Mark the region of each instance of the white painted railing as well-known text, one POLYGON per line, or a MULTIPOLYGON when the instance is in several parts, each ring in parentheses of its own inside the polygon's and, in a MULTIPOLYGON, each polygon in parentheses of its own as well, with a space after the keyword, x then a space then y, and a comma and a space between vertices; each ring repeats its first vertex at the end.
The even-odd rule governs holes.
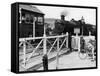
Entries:
POLYGON ((83 37, 84 41, 85 39, 85 44, 87 44, 91 38, 91 40, 95 40, 95 36, 93 36, 89 35, 89 36, 72 36, 71 44, 73 44, 70 46, 74 49, 78 49, 79 52, 80 50, 80 46, 81 46, 80 42, 80 38, 83 37))
POLYGON ((80 37, 78 36, 72 36, 71 45, 72 43, 71 47, 74 49, 78 49, 79 52, 80 50, 80 37))
MULTIPOLYGON (((66 35, 52 36, 46 36, 45 33, 43 37, 36 37, 24 38, 20 38, 19 41, 20 42, 19 47, 23 47, 23 55, 22 53, 23 57, 22 55, 23 62, 19 65, 26 69, 30 68, 26 66, 27 62, 31 59, 31 56, 32 58, 34 54, 37 50, 37 48, 38 50, 40 46, 43 42, 43 47, 42 45, 43 51, 43 57, 46 53, 46 55, 49 55, 52 49, 55 48, 56 48, 56 56, 57 63, 56 64, 56 68, 58 68, 59 62, 59 57, 58 59, 59 53, 61 50, 61 49, 66 42, 66 46, 65 44, 66 48, 68 48, 68 33, 64 34, 66 35), (38 39, 40 39, 40 41, 35 48, 34 48, 32 44, 27 41, 29 41, 33 40, 34 41, 38 39), (29 45, 31 47, 32 51, 33 52, 29 53, 28 57, 26 51, 27 53, 27 45, 29 45), (52 44, 49 40, 50 39, 55 39, 52 44), (48 46, 47 43, 49 43, 51 47, 48 49, 47 46, 48 46), (63 38, 63 41, 60 43, 61 38, 63 38), (55 46, 56 44, 56 47, 55 46)), ((72 44, 71 42, 72 46, 70 46, 74 49, 78 49, 79 53, 80 51, 80 45, 81 47, 80 41, 80 37, 82 36, 71 36, 72 40, 72 44)), ((94 36, 84 36, 84 39, 88 41, 88 40, 92 38, 93 40, 94 38, 94 36)))
MULTIPOLYGON (((30 60, 34 53, 36 52, 36 50, 39 48, 40 45, 43 43, 43 55, 44 55, 46 54, 49 55, 49 54, 53 48, 56 48, 54 47, 55 43, 57 45, 57 55, 56 55, 57 57, 56 58, 57 58, 57 64, 58 64, 58 55, 59 55, 59 52, 61 50, 62 46, 66 43, 66 48, 68 48, 68 33, 66 33, 65 35, 59 35, 59 36, 47 36, 44 34, 44 36, 43 37, 30 37, 30 38, 20 38, 19 41, 20 42, 19 47, 21 47, 22 46, 23 47, 23 61, 22 64, 20 64, 20 67, 22 65, 26 69, 30 68, 26 66, 27 62, 30 60), (33 45, 28 42, 29 40, 36 40, 36 39, 41 39, 40 42, 38 44, 35 48, 33 48, 33 45), (26 50, 27 45, 29 45, 30 47, 32 47, 32 50, 34 50, 28 56, 26 56, 26 51, 28 51, 26 50), (47 42, 49 42, 50 43, 50 41, 48 39, 53 39, 54 37, 55 41, 53 42, 53 44, 50 44, 50 45, 53 45, 50 47, 50 49, 47 49, 47 42), (61 46, 59 42, 60 41, 60 38, 64 38, 64 40, 62 41, 61 46), (56 43, 57 43, 57 44, 56 43), (22 45, 23 45, 23 46, 22 45), (48 51, 47 50, 48 50, 48 51)), ((58 67, 57 65, 56 67, 58 67)))

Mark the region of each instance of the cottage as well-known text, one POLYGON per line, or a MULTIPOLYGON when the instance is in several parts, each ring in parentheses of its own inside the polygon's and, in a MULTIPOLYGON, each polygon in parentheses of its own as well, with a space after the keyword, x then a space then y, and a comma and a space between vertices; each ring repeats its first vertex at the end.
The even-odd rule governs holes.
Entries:
POLYGON ((20 38, 29 37, 36 37, 43 36, 44 28, 44 13, 42 12, 36 7, 32 5, 19 5, 19 33, 20 31, 19 36, 20 38))

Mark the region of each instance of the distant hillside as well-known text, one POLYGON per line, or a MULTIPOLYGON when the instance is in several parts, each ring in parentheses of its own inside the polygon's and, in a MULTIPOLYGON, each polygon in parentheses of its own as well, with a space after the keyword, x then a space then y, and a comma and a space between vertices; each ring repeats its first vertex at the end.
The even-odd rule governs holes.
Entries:
POLYGON ((59 19, 51 18, 46 18, 45 17, 44 22, 49 24, 49 28, 50 26, 52 29, 56 26, 53 24, 56 22, 54 21, 59 19))
POLYGON ((44 21, 47 22, 55 22, 53 21, 58 20, 60 19, 50 18, 45 18, 44 21))

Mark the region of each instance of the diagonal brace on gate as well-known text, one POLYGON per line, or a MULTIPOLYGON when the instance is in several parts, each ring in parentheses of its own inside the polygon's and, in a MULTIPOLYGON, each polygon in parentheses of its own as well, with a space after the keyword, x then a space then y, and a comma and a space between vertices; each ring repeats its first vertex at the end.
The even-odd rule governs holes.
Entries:
POLYGON ((65 38, 60 47, 59 50, 61 49, 67 39, 68 38, 65 38))
POLYGON ((35 49, 33 51, 29 56, 26 61, 27 63, 29 60, 38 48, 42 42, 44 40, 42 39, 35 49))
POLYGON ((48 51, 47 55, 48 55, 54 46, 57 41, 57 39, 56 39, 53 44, 49 51, 48 51))

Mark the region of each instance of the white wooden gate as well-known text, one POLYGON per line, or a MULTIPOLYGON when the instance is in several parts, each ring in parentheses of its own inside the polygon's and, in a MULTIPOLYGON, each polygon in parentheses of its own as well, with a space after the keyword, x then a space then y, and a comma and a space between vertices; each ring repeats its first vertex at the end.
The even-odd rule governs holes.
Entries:
POLYGON ((34 65, 29 63, 32 58, 33 57, 37 55, 36 52, 37 50, 41 50, 38 48, 42 47, 42 51, 41 49, 42 53, 38 55, 42 56, 41 57, 42 59, 43 55, 47 54, 49 58, 52 57, 56 56, 57 63, 56 68, 58 68, 59 61, 58 56, 59 55, 67 51, 68 50, 62 51, 61 51, 64 46, 67 48, 68 48, 68 33, 64 34, 66 35, 55 36, 51 36, 47 37, 44 33, 44 36, 42 37, 36 37, 24 38, 20 38, 19 41, 19 48, 22 49, 21 52, 19 50, 19 63, 20 61, 19 66, 20 67, 24 68, 19 70, 22 71, 24 71, 33 66, 34 65), (34 45, 35 43, 33 42, 34 44, 30 44, 32 43, 29 42, 33 40, 34 42, 36 40, 40 40, 40 41, 34 48, 34 45), (49 56, 51 52, 53 49, 57 51, 53 52, 54 54, 55 55, 49 56), (28 49, 26 49, 30 47, 32 49, 30 53, 28 53, 28 49), (50 39, 54 39, 51 43, 50 39), (48 45, 49 43, 50 47, 48 49, 48 45))
POLYGON ((78 49, 76 50, 80 51, 80 36, 72 36, 72 43, 71 41, 72 46, 70 46, 74 49, 78 49))

